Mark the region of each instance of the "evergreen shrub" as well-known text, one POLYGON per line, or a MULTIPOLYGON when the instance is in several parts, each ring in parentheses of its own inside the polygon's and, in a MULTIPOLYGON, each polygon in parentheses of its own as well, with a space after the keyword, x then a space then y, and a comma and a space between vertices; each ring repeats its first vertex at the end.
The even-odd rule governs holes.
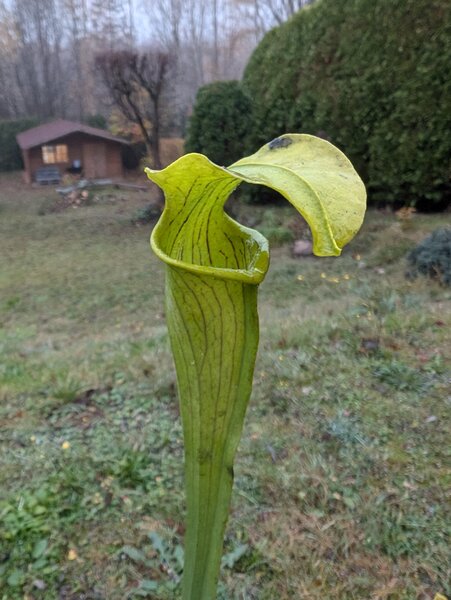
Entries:
POLYGON ((0 172, 5 171, 10 171, 23 169, 23 164, 21 151, 16 140, 16 135, 21 132, 38 125, 39 121, 33 118, 22 118, 24 119, 0 121, 0 172))
POLYGON ((253 131, 251 137, 251 152, 265 141, 288 131, 309 133, 322 136, 339 146, 348 156, 366 182, 371 200, 381 203, 406 204, 440 208, 450 200, 451 107, 451 2, 445 0, 321 0, 297 13, 292 19, 267 34, 254 52, 245 71, 243 84, 254 103, 253 131))
POLYGON ((96 114, 87 115, 84 120, 85 123, 89 126, 96 128, 107 130, 108 128, 108 122, 106 118, 101 114, 100 113, 96 113, 96 114))
POLYGON ((231 164, 242 157, 247 135, 251 129, 250 122, 252 107, 251 100, 243 91, 239 82, 235 81, 223 81, 206 85, 200 88, 197 94, 192 115, 189 122, 185 148, 185 152, 198 152, 206 155, 217 164, 226 166, 231 164))

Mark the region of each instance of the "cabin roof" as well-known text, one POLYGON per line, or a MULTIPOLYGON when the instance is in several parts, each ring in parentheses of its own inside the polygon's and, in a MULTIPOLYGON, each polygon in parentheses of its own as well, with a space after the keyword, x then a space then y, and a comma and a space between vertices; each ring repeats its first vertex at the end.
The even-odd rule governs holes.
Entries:
POLYGON ((83 133, 87 135, 123 144, 128 144, 129 142, 123 138, 117 137, 102 129, 96 128, 80 123, 59 119, 27 130, 20 133, 16 136, 18 144, 23 151, 58 139, 73 133, 83 133))

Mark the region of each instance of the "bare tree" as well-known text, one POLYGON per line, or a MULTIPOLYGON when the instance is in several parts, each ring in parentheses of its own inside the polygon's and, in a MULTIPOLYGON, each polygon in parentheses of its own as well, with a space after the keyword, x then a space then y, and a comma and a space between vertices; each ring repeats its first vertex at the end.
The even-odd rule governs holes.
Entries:
POLYGON ((154 35, 166 49, 169 49, 177 58, 181 47, 183 34, 182 30, 183 24, 183 0, 148 0, 148 4, 146 13, 150 17, 152 28, 154 35))
POLYGON ((86 84, 86 77, 83 52, 83 46, 88 34, 88 28, 87 7, 86 0, 64 0, 63 6, 65 11, 66 19, 66 28, 68 36, 68 45, 71 51, 75 76, 75 86, 76 84, 75 96, 77 107, 78 118, 82 120, 85 112, 86 84))
POLYGON ((31 3, 27 0, 13 0, 11 11, 13 16, 16 41, 16 51, 12 60, 14 64, 15 82, 20 95, 20 100, 25 114, 46 117, 56 115, 64 116, 66 105, 65 93, 66 89, 66 74, 62 63, 63 29, 61 22, 57 16, 60 12, 60 0, 35 0, 31 3))
POLYGON ((161 123, 163 114, 162 107, 162 99, 168 87, 173 62, 173 56, 167 52, 159 50, 151 50, 141 53, 134 51, 125 50, 113 52, 106 52, 99 54, 96 58, 96 65, 104 84, 116 106, 129 121, 138 124, 153 164, 154 168, 161 169, 160 142, 161 123))
POLYGON ((0 119, 14 118, 20 114, 20 108, 18 105, 18 95, 15 82, 14 69, 14 62, 16 58, 18 47, 17 38, 14 26, 13 16, 7 8, 2 0, 0 0, 0 119))
POLYGON ((181 130, 199 87, 207 83, 218 80, 240 78, 244 67, 257 39, 247 19, 241 19, 243 10, 232 0, 154 0, 147 0, 146 13, 149 20, 149 33, 176 57, 176 68, 174 72, 175 86, 173 98, 181 130))
POLYGON ((97 45, 98 51, 112 51, 122 47, 132 47, 134 42, 134 30, 133 7, 132 0, 91 0, 91 4, 89 12, 91 29, 97 40, 97 45))
POLYGON ((242 10, 244 15, 253 24, 258 40, 269 29, 276 25, 280 25, 297 12, 303 8, 313 3, 316 0, 233 0, 236 5, 242 10))
POLYGON ((260 0, 263 9, 268 11, 276 24, 280 25, 290 17, 307 5, 311 4, 315 0, 260 0))

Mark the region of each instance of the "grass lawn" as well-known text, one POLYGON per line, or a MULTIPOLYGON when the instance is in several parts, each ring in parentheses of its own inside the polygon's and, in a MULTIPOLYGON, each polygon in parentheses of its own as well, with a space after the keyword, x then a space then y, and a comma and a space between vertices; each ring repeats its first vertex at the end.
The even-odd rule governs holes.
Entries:
MULTIPOLYGON (((227 533, 219 596, 222 600, 431 600, 436 593, 451 595, 449 490, 451 486, 449 419, 450 407, 451 291, 425 279, 405 280, 405 252, 450 216, 417 216, 402 226, 394 215, 370 211, 363 230, 339 259, 291 258, 288 239, 304 227, 291 208, 237 206, 233 209, 245 223, 256 226, 274 242, 271 270, 260 292, 261 340, 254 390, 236 463, 233 506, 227 533)), ((183 451, 173 368, 164 319, 164 268, 149 251, 150 226, 134 225, 131 217, 147 203, 146 193, 104 190, 97 193, 92 205, 51 212, 55 192, 47 189, 30 190, 16 183, 17 174, 0 178, 0 600, 178 598, 182 560, 184 501, 182 473, 183 451)))

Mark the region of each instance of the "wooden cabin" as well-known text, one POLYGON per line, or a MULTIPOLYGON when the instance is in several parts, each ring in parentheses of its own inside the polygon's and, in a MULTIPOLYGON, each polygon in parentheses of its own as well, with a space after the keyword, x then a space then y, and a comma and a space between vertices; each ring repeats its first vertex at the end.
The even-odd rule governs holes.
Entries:
POLYGON ((25 180, 30 183, 36 180, 37 173, 44 167, 57 167, 62 177, 66 172, 75 173, 80 173, 83 178, 88 179, 121 178, 123 174, 123 167, 121 155, 121 148, 127 141, 111 134, 107 131, 79 123, 63 120, 58 120, 35 127, 18 134, 16 138, 22 152, 25 171, 25 180))

